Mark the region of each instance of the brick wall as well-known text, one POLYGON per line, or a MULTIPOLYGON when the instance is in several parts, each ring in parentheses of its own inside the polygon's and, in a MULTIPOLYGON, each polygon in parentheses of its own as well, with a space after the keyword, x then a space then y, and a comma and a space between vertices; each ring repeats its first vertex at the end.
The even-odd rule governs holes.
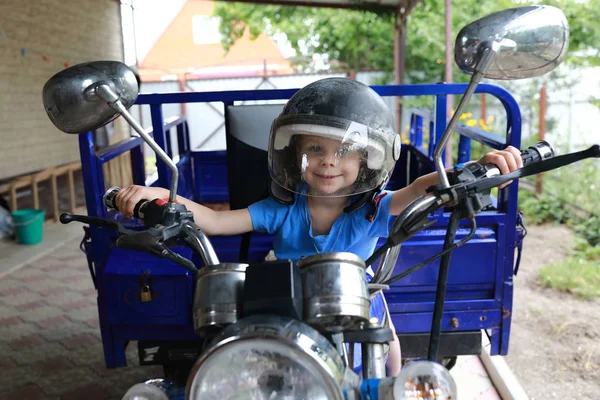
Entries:
POLYGON ((0 180, 58 165, 79 160, 77 135, 67 135, 56 129, 45 114, 42 101, 42 88, 46 81, 55 73, 65 68, 65 63, 74 64, 97 60, 123 60, 123 51, 119 1, 112 0, 0 0, 0 180))

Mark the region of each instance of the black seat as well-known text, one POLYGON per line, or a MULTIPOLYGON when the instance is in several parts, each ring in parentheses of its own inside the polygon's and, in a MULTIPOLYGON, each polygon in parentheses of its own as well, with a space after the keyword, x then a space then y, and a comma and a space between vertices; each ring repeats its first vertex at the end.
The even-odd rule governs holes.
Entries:
MULTIPOLYGON (((280 113, 283 108, 284 104, 266 104, 264 105, 249 105, 227 106, 225 112, 225 121, 230 208, 233 210, 246 208, 250 205, 269 196, 268 189, 269 180, 268 165, 268 143, 272 122, 280 113)), ((251 233, 243 235, 240 247, 240 261, 245 263, 248 259, 248 251, 251 233)))

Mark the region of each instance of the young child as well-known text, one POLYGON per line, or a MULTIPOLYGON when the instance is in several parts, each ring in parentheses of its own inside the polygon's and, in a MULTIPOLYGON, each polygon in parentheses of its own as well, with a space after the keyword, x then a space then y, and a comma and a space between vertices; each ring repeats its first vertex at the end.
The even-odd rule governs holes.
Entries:
MULTIPOLYGON (((274 234, 274 250, 276 258, 296 261, 305 256, 327 252, 342 251, 355 253, 365 261, 373 252, 379 237, 388 237, 389 217, 398 215, 411 202, 423 194, 428 187, 439 182, 437 173, 422 176, 405 188, 392 192, 383 190, 393 170, 394 165, 400 154, 400 137, 394 132, 392 114, 380 96, 366 85, 345 78, 328 78, 310 84, 299 91, 290 99, 272 126, 269 147, 269 169, 272 180, 270 197, 241 210, 215 211, 179 196, 177 200, 194 213, 195 223, 208 235, 235 235, 255 230, 274 234)), ((131 186, 120 191, 116 197, 117 206, 125 216, 132 216, 135 205, 143 199, 168 198, 168 190, 160 188, 131 186)), ((520 151, 510 147, 502 151, 493 151, 477 161, 482 164, 496 164, 503 174, 522 167, 520 151)), ((398 337, 390 345, 390 353, 387 361, 388 375, 397 376, 401 366, 398 337)), ((388 314, 386 319, 391 329, 395 331, 388 314)))

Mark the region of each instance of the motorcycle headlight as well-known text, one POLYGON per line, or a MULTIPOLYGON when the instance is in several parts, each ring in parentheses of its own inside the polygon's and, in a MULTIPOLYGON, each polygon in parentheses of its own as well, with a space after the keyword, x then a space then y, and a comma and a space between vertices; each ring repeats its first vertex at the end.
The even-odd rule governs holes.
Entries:
POLYGON ((457 392, 455 383, 448 370, 440 364, 428 361, 417 361, 408 364, 402 368, 395 380, 393 391, 394 400, 457 400, 457 392))
POLYGON ((224 400, 229 399, 343 399, 340 387, 344 376, 344 367, 341 358, 331 343, 312 328, 295 320, 272 316, 258 316, 248 318, 228 327, 223 333, 195 364, 191 372, 186 391, 186 398, 207 400, 212 399, 224 400))

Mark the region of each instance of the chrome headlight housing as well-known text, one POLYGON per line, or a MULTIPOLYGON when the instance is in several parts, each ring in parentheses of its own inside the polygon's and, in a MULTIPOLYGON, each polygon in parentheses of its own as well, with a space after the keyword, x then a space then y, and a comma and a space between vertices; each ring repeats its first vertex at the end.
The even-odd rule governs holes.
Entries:
POLYGON ((344 367, 342 359, 330 342, 313 328, 293 319, 269 315, 257 315, 240 321, 226 328, 197 361, 191 371, 186 388, 186 398, 191 400, 230 399, 293 399, 302 398, 343 400, 342 387, 344 376, 344 367))
POLYGON ((415 361, 404 366, 394 381, 393 396, 394 400, 457 400, 457 391, 455 383, 448 370, 440 364, 428 361, 415 361))

